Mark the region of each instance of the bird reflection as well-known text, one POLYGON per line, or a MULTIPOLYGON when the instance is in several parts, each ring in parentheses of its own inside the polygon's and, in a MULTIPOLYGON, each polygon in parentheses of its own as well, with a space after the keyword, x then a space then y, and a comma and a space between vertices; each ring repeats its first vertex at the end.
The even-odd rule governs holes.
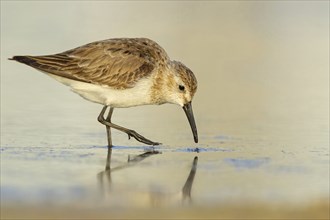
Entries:
POLYGON ((128 160, 126 164, 111 168, 111 161, 112 151, 112 147, 108 147, 108 150, 106 163, 105 170, 98 173, 97 175, 100 185, 101 189, 104 190, 104 177, 106 177, 106 181, 108 182, 110 189, 111 183, 111 173, 128 167, 133 166, 139 162, 140 162, 148 157, 156 154, 160 154, 162 152, 152 149, 147 149, 146 152, 143 153, 133 157, 130 155, 128 156, 128 160))
POLYGON ((196 156, 193 161, 191 170, 185 183, 182 189, 183 199, 187 199, 187 198, 191 199, 191 191, 192 187, 196 172, 197 168, 198 157, 196 156))
MULTIPOLYGON (((196 155, 193 160, 190 172, 182 188, 179 192, 175 193, 167 193, 162 191, 156 190, 151 190, 148 192, 134 192, 136 195, 139 194, 139 198, 144 198, 148 197, 149 202, 153 206, 158 206, 163 204, 167 202, 179 201, 184 202, 188 201, 190 204, 191 200, 191 191, 192 187, 195 177, 197 169, 198 158, 196 155)), ((145 152, 136 156, 128 156, 128 160, 125 164, 121 165, 111 168, 111 164, 112 148, 108 148, 108 151, 106 163, 105 170, 98 173, 97 175, 101 192, 104 197, 108 193, 116 193, 110 190, 113 183, 112 181, 111 174, 112 172, 124 169, 135 165, 149 157, 158 154, 162 154, 159 151, 152 149, 145 152)), ((122 194, 128 193, 128 191, 119 192, 122 194)))

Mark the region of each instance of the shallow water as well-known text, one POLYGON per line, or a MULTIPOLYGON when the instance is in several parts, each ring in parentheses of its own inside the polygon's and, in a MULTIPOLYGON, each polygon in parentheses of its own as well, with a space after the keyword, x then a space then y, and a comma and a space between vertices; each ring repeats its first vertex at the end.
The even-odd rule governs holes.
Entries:
POLYGON ((1 215, 5 217, 86 217, 112 218, 125 217, 210 217, 220 218, 267 217, 304 217, 309 218, 328 217, 329 203, 329 19, 329 2, 210 2, 206 4, 198 2, 163 2, 157 3, 99 2, 92 5, 88 2, 57 3, 53 2, 1 2, 1 210, 1 215), (115 123, 131 128, 148 138, 163 144, 152 149, 114 130, 110 169, 106 168, 107 153, 105 128, 95 120, 102 106, 87 102, 50 78, 28 67, 6 60, 13 55, 56 53, 91 41, 121 36, 146 36, 160 43, 174 59, 181 60, 195 72, 199 85, 193 104, 200 142, 195 144, 185 115, 181 108, 173 105, 147 106, 125 109, 115 109, 113 119, 115 123), (191 196, 182 192, 196 156, 196 175, 188 180, 191 185, 191 196), (156 154, 144 154, 150 150, 160 151, 156 154), (17 19, 17 13, 21 14, 25 19, 17 19), (141 18, 139 11, 147 10, 141 18))

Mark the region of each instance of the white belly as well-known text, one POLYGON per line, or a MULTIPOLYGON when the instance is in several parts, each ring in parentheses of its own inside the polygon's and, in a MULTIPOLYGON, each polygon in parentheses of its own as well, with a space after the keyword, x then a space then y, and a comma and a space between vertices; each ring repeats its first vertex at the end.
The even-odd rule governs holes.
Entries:
POLYGON ((150 104, 150 96, 151 80, 147 79, 142 79, 132 88, 120 90, 114 89, 109 87, 91 84, 77 81, 65 78, 50 74, 46 74, 64 84, 71 87, 72 91, 78 94, 84 98, 90 101, 113 107, 120 108, 130 107, 134 106, 150 104))

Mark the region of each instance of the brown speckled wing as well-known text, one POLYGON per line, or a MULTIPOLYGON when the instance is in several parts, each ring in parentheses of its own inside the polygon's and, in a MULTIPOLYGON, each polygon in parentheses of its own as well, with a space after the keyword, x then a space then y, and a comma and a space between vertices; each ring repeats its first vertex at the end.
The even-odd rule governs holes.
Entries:
POLYGON ((49 73, 70 79, 90 83, 106 86, 118 89, 124 89, 133 87, 138 80, 150 76, 154 69, 166 64, 169 60, 165 51, 156 42, 143 38, 121 38, 119 39, 111 39, 103 41, 94 42, 59 54, 44 56, 14 56, 13 59, 33 67, 41 71, 49 73))

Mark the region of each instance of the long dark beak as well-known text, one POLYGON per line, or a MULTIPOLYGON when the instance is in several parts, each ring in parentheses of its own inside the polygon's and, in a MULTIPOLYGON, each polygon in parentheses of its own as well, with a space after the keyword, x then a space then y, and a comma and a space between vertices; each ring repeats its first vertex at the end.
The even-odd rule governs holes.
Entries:
POLYGON ((191 102, 186 103, 183 107, 183 111, 184 110, 187 117, 192 130, 192 131, 194 138, 195 143, 198 143, 198 137, 197 130, 195 122, 193 113, 192 108, 191 102))

